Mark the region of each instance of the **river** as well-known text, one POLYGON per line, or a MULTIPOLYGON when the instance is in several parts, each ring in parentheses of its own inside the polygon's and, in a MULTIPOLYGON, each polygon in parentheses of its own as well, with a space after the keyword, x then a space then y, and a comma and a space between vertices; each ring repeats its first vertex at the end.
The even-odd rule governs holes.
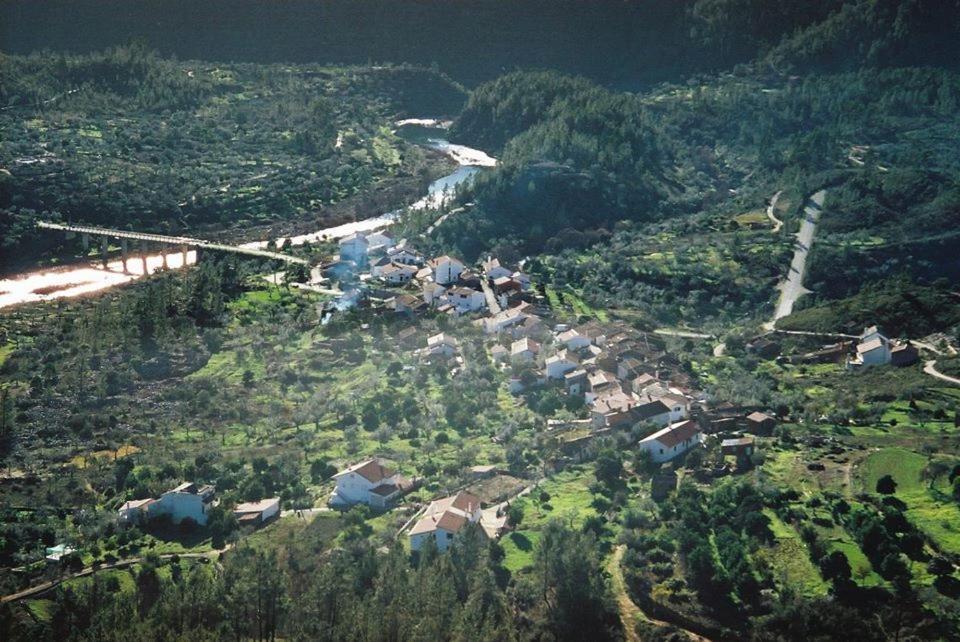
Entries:
MULTIPOLYGON (((457 186, 473 178, 478 172, 496 165, 496 160, 482 151, 448 142, 444 137, 449 122, 426 118, 397 121, 397 134, 409 141, 442 152, 459 164, 455 171, 432 182, 424 196, 412 205, 359 221, 321 229, 314 232, 288 238, 292 246, 324 239, 337 239, 355 232, 361 232, 384 228, 394 223, 404 211, 439 207, 451 199, 457 186)), ((162 269, 164 261, 163 254, 147 255, 146 273, 139 258, 128 260, 128 272, 124 272, 121 260, 108 261, 106 269, 97 261, 26 272, 0 280, 0 309, 19 304, 45 301, 94 293, 119 285, 125 284, 162 269)), ((166 254, 167 268, 174 269, 185 266, 182 254, 177 251, 166 254)), ((243 247, 260 248, 268 246, 267 240, 244 243, 243 247)), ((186 266, 196 262, 196 253, 192 251, 187 254, 186 266)), ((277 248, 286 242, 287 238, 274 239, 277 248)))

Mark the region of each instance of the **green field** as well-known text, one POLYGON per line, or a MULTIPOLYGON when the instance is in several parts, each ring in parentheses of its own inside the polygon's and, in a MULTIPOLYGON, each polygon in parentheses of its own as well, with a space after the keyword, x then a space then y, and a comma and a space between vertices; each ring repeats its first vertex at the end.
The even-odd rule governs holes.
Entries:
POLYGON ((889 473, 897 483, 896 496, 908 505, 907 515, 912 522, 931 539, 937 548, 950 553, 960 553, 960 509, 955 501, 945 494, 938 485, 931 489, 920 477, 927 461, 925 457, 917 453, 900 448, 887 448, 872 453, 863 464, 861 475, 864 491, 873 492, 880 477, 889 473))
POLYGON ((823 579, 811 560, 808 548, 794 528, 780 520, 772 510, 763 511, 770 519, 770 527, 774 534, 776 540, 773 546, 758 552, 758 556, 770 563, 774 570, 774 575, 781 586, 788 586, 805 597, 821 597, 827 594, 829 586, 823 579))

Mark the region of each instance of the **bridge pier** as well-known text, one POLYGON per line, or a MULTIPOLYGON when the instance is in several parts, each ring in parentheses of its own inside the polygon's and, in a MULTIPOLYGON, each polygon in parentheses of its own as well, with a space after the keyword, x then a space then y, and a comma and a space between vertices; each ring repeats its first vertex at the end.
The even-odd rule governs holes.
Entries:
POLYGON ((82 247, 85 252, 89 250, 90 240, 90 235, 86 233, 81 233, 81 243, 82 247))
POLYGON ((121 255, 122 269, 124 274, 129 274, 128 265, 128 243, 126 238, 120 238, 121 246, 121 255))
POLYGON ((140 244, 140 257, 142 265, 142 273, 145 277, 148 273, 147 258, 147 243, 141 239, 140 244))
POLYGON ((160 245, 159 248, 161 252, 162 262, 162 266, 163 270, 169 270, 167 258, 167 254, 163 245, 160 245))
POLYGON ((186 244, 181 247, 182 257, 182 267, 186 267, 188 262, 188 254, 189 248, 186 244))
POLYGON ((104 236, 101 239, 101 260, 103 268, 106 269, 108 265, 108 237, 104 236))

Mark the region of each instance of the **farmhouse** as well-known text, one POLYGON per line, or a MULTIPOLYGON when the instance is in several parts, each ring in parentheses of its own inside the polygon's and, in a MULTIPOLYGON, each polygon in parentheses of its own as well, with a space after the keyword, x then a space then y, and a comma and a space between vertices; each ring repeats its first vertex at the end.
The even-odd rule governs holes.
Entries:
POLYGON ((462 531, 467 524, 480 522, 481 514, 481 500, 468 492, 463 491, 455 495, 432 502, 421 517, 409 532, 411 550, 419 551, 429 539, 433 539, 439 551, 445 551, 450 545, 458 533, 462 531))
POLYGON ((547 378, 558 379, 562 379, 566 373, 578 368, 579 360, 565 350, 564 350, 546 359, 545 364, 545 370, 547 378))
POLYGON ((256 502, 247 502, 239 504, 233 509, 233 513, 236 517, 240 525, 260 525, 265 523, 279 514, 280 506, 280 498, 278 497, 264 499, 256 502))
POLYGON ((592 343, 589 338, 580 334, 576 329, 571 329, 561 333, 557 337, 557 341, 563 344, 570 350, 579 350, 588 346, 592 343))
POLYGON ((385 508, 411 487, 411 483, 399 474, 383 465, 379 459, 370 459, 350 467, 334 475, 336 486, 328 502, 333 507, 344 507, 361 503, 377 508, 385 508))
POLYGON ((465 287, 456 287, 449 290, 446 295, 447 302, 454 306, 459 313, 473 312, 482 309, 486 304, 486 300, 483 293, 471 288, 465 287))
POLYGON ((662 429, 643 439, 639 443, 639 448, 644 451, 649 452, 653 461, 660 464, 686 452, 691 448, 701 443, 702 439, 702 433, 698 425, 693 420, 685 420, 662 429))
POLYGON ((148 512, 150 518, 165 515, 169 515, 174 524, 178 524, 188 519, 200 525, 205 525, 208 517, 208 511, 214 498, 215 490, 213 486, 205 485, 201 486, 193 482, 184 482, 184 483, 164 493, 154 502, 150 504, 148 512))

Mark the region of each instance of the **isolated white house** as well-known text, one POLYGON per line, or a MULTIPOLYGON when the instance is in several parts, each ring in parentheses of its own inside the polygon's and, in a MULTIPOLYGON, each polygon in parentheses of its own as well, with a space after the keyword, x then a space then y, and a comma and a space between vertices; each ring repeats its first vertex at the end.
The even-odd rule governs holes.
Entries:
POLYGON ((334 475, 336 487, 327 503, 334 507, 343 507, 362 503, 378 508, 385 508, 411 486, 410 482, 394 471, 383 465, 379 459, 370 459, 350 467, 334 475))
POLYGON ((339 239, 339 251, 341 260, 351 260, 358 264, 366 263, 368 254, 369 242, 363 234, 355 233, 339 239))
POLYGON ((149 505, 148 514, 151 518, 163 515, 169 515, 173 523, 178 524, 189 518, 199 525, 206 525, 208 517, 208 512, 214 498, 215 490, 213 486, 207 485, 201 486, 193 482, 185 482, 175 488, 165 492, 151 504, 149 505))
POLYGON ((641 440, 638 445, 641 450, 649 452, 653 461, 657 463, 668 461, 682 454, 702 442, 703 434, 696 422, 688 419, 668 426, 641 440))
POLYGON ((439 551, 445 551, 467 524, 480 522, 481 516, 481 500, 468 492, 462 491, 456 495, 433 501, 409 532, 410 546, 412 551, 419 551, 429 539, 433 539, 439 551))
POLYGON ((428 263, 433 272, 434 282, 444 285, 455 283, 465 268, 464 264, 458 260, 445 255, 433 259, 428 263))
POLYGON ((851 365, 858 366, 866 366, 885 365, 891 363, 892 353, 892 346, 888 338, 880 332, 876 325, 865 329, 856 348, 857 356, 851 361, 851 365))

